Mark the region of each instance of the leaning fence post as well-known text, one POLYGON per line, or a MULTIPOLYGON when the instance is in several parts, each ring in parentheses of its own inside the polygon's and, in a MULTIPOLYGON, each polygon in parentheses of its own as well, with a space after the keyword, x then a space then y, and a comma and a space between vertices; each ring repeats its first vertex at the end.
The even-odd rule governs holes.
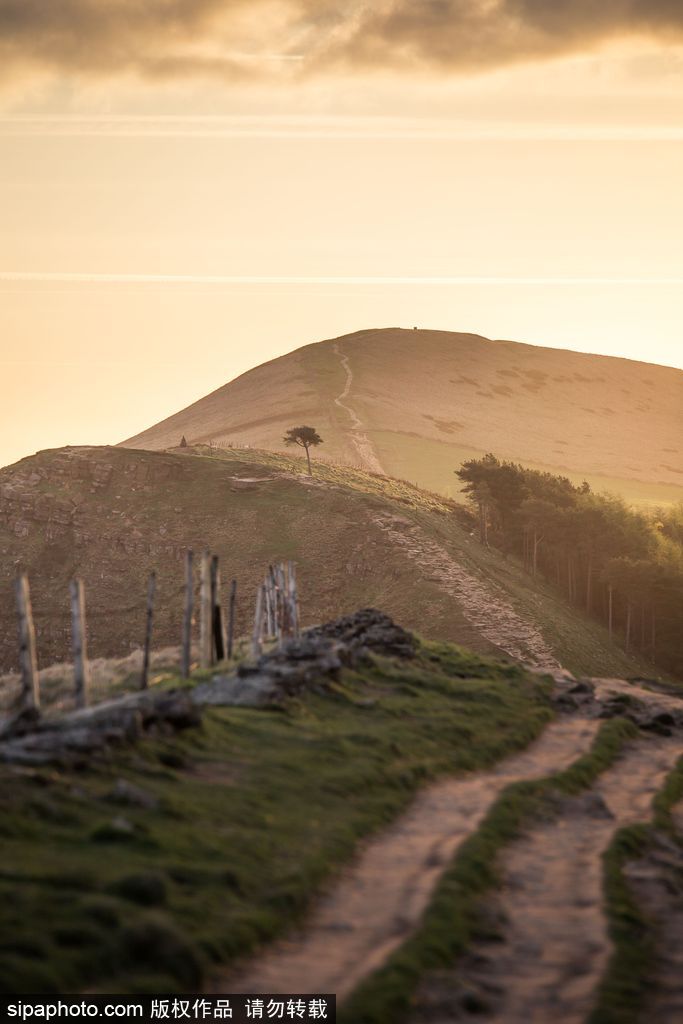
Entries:
POLYGON ((227 657, 231 659, 233 651, 234 629, 237 581, 233 578, 231 582, 229 602, 228 627, 227 634, 227 657))
POLYGON ((182 676, 189 679, 191 663, 191 639, 194 602, 193 559, 193 550, 186 550, 186 566, 185 599, 182 639, 182 676))
POLYGON ((200 668, 210 668, 212 648, 212 621, 210 556, 208 551, 203 551, 200 567, 200 668))
POLYGON ((15 588, 19 630, 20 662, 22 685, 20 700, 21 709, 38 709, 40 705, 39 678, 37 664, 36 643, 28 578, 23 572, 16 580, 15 588))
POLYGON ((84 588, 82 579, 71 580, 70 589, 72 625, 72 636, 74 667, 75 693, 76 706, 81 709, 88 705, 90 684, 87 652, 87 643, 84 588))
POLYGON ((254 625, 252 639, 252 655, 257 658, 262 651, 261 642, 263 621, 264 597, 265 586, 262 583, 258 588, 256 598, 254 625))
POLYGON ((156 585, 156 574, 153 570, 149 576, 147 593, 146 616, 146 627, 141 677, 140 684, 141 689, 146 689, 148 686, 150 659, 153 622, 154 604, 156 585))

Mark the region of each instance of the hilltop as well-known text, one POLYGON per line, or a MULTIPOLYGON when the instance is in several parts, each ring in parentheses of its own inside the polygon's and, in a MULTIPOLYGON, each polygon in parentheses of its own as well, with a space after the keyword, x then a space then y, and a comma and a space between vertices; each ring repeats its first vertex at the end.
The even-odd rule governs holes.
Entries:
POLYGON ((462 460, 493 451, 500 457, 590 482, 594 490, 613 490, 633 502, 660 503, 683 499, 683 373, 676 369, 618 358, 558 350, 507 341, 492 341, 476 335, 424 330, 383 329, 363 331, 303 347, 253 369, 185 409, 123 443, 127 448, 164 449, 177 445, 184 434, 190 442, 281 450, 284 430, 300 422, 314 425, 325 438, 324 457, 405 479, 447 495, 458 494, 453 472, 462 460))
POLYGON ((499 654, 551 668, 561 664, 571 670, 596 675, 637 676, 653 670, 611 643, 605 631, 541 582, 533 587, 517 562, 479 544, 466 513, 452 502, 406 483, 346 467, 317 464, 314 477, 305 475, 301 459, 272 453, 200 447, 161 452, 108 448, 68 448, 42 452, 0 472, 0 545, 4 600, 0 613, 0 669, 17 667, 16 623, 10 584, 18 568, 26 569, 31 581, 41 667, 70 658, 68 582, 76 573, 85 579, 91 657, 123 656, 140 645, 144 631, 144 606, 148 572, 158 571, 155 647, 178 644, 181 627, 184 553, 189 546, 198 552, 207 547, 220 556, 224 582, 234 576, 238 582, 238 631, 246 633, 251 625, 255 589, 269 561, 294 558, 298 565, 304 624, 313 624, 364 606, 382 607, 399 622, 426 635, 463 644, 482 654, 499 654))

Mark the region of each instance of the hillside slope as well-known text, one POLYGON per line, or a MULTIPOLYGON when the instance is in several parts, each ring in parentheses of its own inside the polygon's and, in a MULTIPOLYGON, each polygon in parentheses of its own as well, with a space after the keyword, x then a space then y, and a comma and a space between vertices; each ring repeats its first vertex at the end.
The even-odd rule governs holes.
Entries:
POLYGON ((301 422, 315 425, 325 439, 324 456, 410 480, 445 494, 457 492, 453 471, 463 459, 491 451, 500 456, 590 481, 594 488, 616 490, 632 501, 662 502, 683 499, 683 373, 675 369, 622 359, 552 349, 449 332, 391 329, 366 331, 306 346, 254 369, 159 424, 124 442, 126 446, 161 450, 177 444, 184 433, 191 443, 234 444, 281 451, 284 429, 301 422))
POLYGON ((649 669, 614 646, 600 627, 564 604, 551 588, 532 588, 516 563, 480 546, 452 504, 409 485, 350 469, 319 465, 313 478, 301 474, 302 460, 268 453, 201 449, 149 452, 112 448, 71 448, 42 452, 0 472, 0 543, 3 602, 0 608, 0 669, 12 669, 17 663, 16 624, 10 583, 18 567, 30 574, 41 665, 69 658, 68 582, 76 573, 85 580, 91 657, 123 655, 140 645, 144 630, 144 605, 148 571, 159 573, 155 645, 177 644, 181 633, 184 550, 208 548, 220 555, 223 579, 238 579, 238 630, 246 632, 250 626, 255 588, 268 563, 281 558, 297 560, 304 622, 308 624, 335 617, 359 606, 382 607, 407 627, 441 639, 457 641, 481 653, 500 653, 548 667, 561 663, 571 670, 599 675, 636 675, 649 669))

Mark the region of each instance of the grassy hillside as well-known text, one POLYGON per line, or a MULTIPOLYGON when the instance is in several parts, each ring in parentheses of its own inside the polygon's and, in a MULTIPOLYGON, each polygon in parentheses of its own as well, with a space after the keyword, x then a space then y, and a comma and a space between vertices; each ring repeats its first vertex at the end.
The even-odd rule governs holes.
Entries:
POLYGON ((363 670, 349 671, 326 692, 307 695, 281 711, 219 708, 205 714, 203 725, 175 737, 148 740, 78 772, 0 767, 0 832, 3 854, 0 876, 0 992, 55 992, 59 991, 156 992, 196 991, 215 962, 227 963, 277 934, 300 916, 325 878, 352 853, 358 839, 393 819, 428 778, 485 767, 530 742, 550 716, 546 685, 515 666, 503 666, 443 645, 423 644, 412 661, 400 663, 384 657, 363 670))
POLYGON ((627 676, 652 673, 651 667, 623 653, 600 627, 569 606, 548 586, 532 587, 516 561, 482 547, 453 503, 407 484, 343 467, 317 465, 313 479, 302 474, 302 461, 296 457, 253 451, 189 449, 173 452, 147 452, 113 448, 77 448, 42 452, 0 472, 0 543, 3 602, 0 606, 0 667, 6 671, 17 664, 16 623, 10 584, 18 567, 28 570, 31 581, 41 666, 69 659, 68 580, 77 573, 85 580, 91 657, 125 655, 142 643, 147 575, 154 568, 158 574, 158 608, 154 637, 157 647, 177 644, 181 633, 184 556, 187 546, 199 552, 206 546, 220 555, 224 581, 233 576, 238 580, 238 632, 250 628, 256 586, 269 561, 292 558, 298 563, 303 621, 309 625, 367 605, 381 607, 407 627, 440 639, 455 641, 482 653, 501 653, 548 665, 553 660, 578 673, 627 676))
POLYGON ((683 373, 674 369, 616 358, 549 349, 454 332, 391 330, 366 331, 304 347, 246 373, 195 404, 124 443, 130 447, 161 449, 176 445, 184 433, 190 442, 213 442, 280 450, 285 429, 300 422, 315 425, 325 439, 324 456, 412 481, 445 494, 457 491, 453 472, 463 457, 476 457, 488 451, 535 468, 564 473, 579 481, 586 477, 595 490, 613 490, 635 503, 656 504, 683 499, 683 373))

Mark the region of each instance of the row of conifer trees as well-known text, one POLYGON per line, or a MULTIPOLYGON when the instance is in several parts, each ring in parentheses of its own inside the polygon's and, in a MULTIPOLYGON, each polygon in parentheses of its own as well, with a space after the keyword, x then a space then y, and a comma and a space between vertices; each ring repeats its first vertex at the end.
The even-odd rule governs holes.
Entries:
POLYGON ((593 493, 586 481, 578 487, 565 477, 522 467, 489 454, 480 459, 467 460, 456 473, 477 511, 480 541, 517 554, 531 576, 541 575, 563 590, 568 600, 604 622, 612 635, 621 637, 626 650, 637 648, 652 661, 671 671, 683 671, 683 504, 649 514, 635 510, 613 495, 593 493))

